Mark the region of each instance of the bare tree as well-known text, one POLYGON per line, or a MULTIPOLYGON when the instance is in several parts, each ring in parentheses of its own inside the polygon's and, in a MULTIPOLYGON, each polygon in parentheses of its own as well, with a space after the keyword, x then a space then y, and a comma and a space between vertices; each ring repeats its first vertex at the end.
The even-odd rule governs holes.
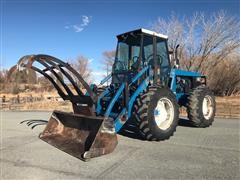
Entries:
POLYGON ((214 68, 210 71, 208 73, 208 78, 209 76, 208 83, 209 87, 217 94, 223 96, 228 96, 236 94, 240 94, 240 56, 238 55, 232 55, 227 57, 222 61, 214 68))
POLYGON ((7 79, 7 77, 8 71, 6 69, 2 69, 0 72, 0 83, 5 83, 7 79))
MULTIPOLYGON (((40 84, 40 86, 41 87, 37 88, 37 91, 41 92, 46 91, 51 91, 55 88, 54 87, 48 79, 43 76, 39 76, 41 77, 38 77, 38 84, 40 84)), ((52 78, 54 78, 53 76, 52 78)))
POLYGON ((25 69, 21 71, 19 71, 16 67, 16 65, 12 67, 7 71, 6 81, 7 80, 9 84, 11 82, 20 84, 22 83, 25 84, 35 84, 37 81, 37 76, 35 71, 31 69, 25 69))
POLYGON ((216 59, 212 62, 212 66, 215 66, 223 60, 227 56, 237 50, 240 46, 240 39, 239 34, 240 26, 240 22, 238 18, 233 16, 228 16, 225 12, 221 11, 219 13, 214 13, 210 16, 206 17, 203 13, 196 13, 189 18, 180 18, 174 15, 172 15, 170 19, 166 19, 160 18, 154 23, 152 27, 155 31, 167 34, 169 37, 169 45, 170 49, 174 49, 178 43, 181 45, 180 54, 179 54, 182 61, 182 67, 188 70, 195 70, 204 73, 208 71, 209 64, 208 59, 214 54, 216 59))
POLYGON ((103 57, 102 63, 103 65, 103 69, 106 73, 106 75, 110 74, 112 70, 113 62, 114 64, 115 54, 115 50, 111 50, 109 51, 105 51, 102 53, 103 57))
MULTIPOLYGON (((184 45, 184 35, 185 31, 183 21, 185 20, 183 19, 179 19, 174 13, 167 19, 159 18, 153 23, 152 28, 155 31, 160 33, 165 34, 169 36, 168 43, 169 47, 171 50, 175 49, 178 44, 184 45)), ((183 48, 183 46, 180 47, 183 48)))
POLYGON ((0 73, 0 82, 1 90, 4 92, 16 92, 14 93, 20 92, 20 88, 22 92, 23 91, 27 89, 29 89, 33 90, 35 85, 37 81, 37 77, 36 72, 30 69, 28 70, 18 71, 15 65, 8 70, 2 70, 0 73))
POLYGON ((207 16, 203 13, 196 13, 188 18, 184 17, 180 18, 174 14, 168 19, 159 18, 152 26, 152 29, 158 32, 166 34, 169 36, 169 47, 172 51, 180 43, 179 59, 180 57, 180 64, 183 69, 198 71, 209 76, 209 80, 208 81, 210 86, 216 93, 224 95, 229 95, 233 94, 239 90, 239 69, 239 54, 235 56, 236 52, 239 52, 240 46, 240 38, 239 34, 240 28, 240 23, 239 18, 227 15, 224 11, 223 11, 207 16), (225 71, 224 67, 228 67, 228 71, 225 71), (233 55, 237 60, 232 60, 233 55))
POLYGON ((89 66, 90 66, 90 61, 87 57, 81 56, 80 56, 75 60, 70 62, 70 63, 77 71, 83 78, 86 82, 90 83, 92 80, 92 71, 89 66))
POLYGON ((0 72, 0 91, 4 91, 6 87, 7 80, 7 76, 8 72, 6 69, 2 69, 0 72))

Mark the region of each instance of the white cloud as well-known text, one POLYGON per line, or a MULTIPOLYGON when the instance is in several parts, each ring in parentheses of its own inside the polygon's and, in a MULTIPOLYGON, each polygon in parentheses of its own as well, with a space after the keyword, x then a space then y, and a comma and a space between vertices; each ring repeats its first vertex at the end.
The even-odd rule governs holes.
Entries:
POLYGON ((68 25, 63 27, 66 29, 71 29, 75 31, 73 32, 81 32, 85 29, 84 28, 88 26, 91 21, 92 16, 91 18, 91 16, 82 15, 81 19, 81 23, 80 24, 68 25))
POLYGON ((91 19, 90 15, 89 17, 85 15, 83 15, 82 18, 82 24, 80 25, 85 26, 87 26, 90 22, 90 17, 91 19))
POLYGON ((83 29, 84 28, 78 25, 74 25, 72 26, 75 32, 81 32, 83 29))

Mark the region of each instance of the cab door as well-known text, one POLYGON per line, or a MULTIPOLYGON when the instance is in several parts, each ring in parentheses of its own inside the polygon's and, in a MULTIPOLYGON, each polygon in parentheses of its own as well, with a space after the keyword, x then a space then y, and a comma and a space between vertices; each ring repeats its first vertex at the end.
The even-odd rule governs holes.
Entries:
POLYGON ((162 39, 157 37, 156 40, 156 56, 155 56, 157 60, 157 64, 161 65, 160 66, 160 72, 158 72, 158 73, 160 80, 161 84, 166 85, 167 85, 169 79, 169 75, 171 70, 170 61, 168 52, 167 41, 166 39, 162 39))

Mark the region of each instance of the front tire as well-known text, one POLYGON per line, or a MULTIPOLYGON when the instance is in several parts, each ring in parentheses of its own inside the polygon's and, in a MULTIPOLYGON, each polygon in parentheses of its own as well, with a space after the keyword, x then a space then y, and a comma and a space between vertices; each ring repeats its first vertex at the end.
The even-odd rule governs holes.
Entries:
POLYGON ((188 117, 191 122, 192 120, 193 125, 196 127, 209 127, 213 123, 215 115, 216 109, 216 104, 214 96, 212 92, 205 86, 200 86, 196 88, 189 94, 187 107, 188 117))
POLYGON ((173 134, 176 130, 178 124, 179 112, 178 105, 175 96, 172 91, 166 88, 150 87, 148 91, 142 95, 137 99, 134 112, 134 116, 136 120, 140 133, 145 139, 152 141, 157 141, 169 139, 173 134))

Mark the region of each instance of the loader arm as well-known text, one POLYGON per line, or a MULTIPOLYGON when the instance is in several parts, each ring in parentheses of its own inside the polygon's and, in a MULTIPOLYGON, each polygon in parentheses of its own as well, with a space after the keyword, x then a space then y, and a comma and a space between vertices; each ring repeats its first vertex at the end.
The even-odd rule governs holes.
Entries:
MULTIPOLYGON (((115 116, 115 112, 113 116, 112 115, 112 110, 114 106, 114 105, 119 99, 122 95, 126 96, 126 94, 124 94, 125 90, 129 91, 130 87, 135 83, 141 79, 146 73, 147 77, 142 80, 137 88, 131 96, 124 99, 130 99, 126 101, 126 106, 122 108, 114 119, 114 124, 116 133, 117 132, 119 132, 125 123, 131 118, 133 105, 136 99, 139 95, 141 93, 148 87, 149 81, 153 78, 152 73, 153 73, 150 67, 146 66, 141 70, 133 77, 129 83, 123 82, 118 88, 111 100, 105 112, 104 113, 104 117, 107 118, 115 116)), ((106 89, 99 97, 98 102, 97 100, 97 105, 96 114, 100 114, 102 108, 99 100, 109 93, 109 89, 106 89)))

